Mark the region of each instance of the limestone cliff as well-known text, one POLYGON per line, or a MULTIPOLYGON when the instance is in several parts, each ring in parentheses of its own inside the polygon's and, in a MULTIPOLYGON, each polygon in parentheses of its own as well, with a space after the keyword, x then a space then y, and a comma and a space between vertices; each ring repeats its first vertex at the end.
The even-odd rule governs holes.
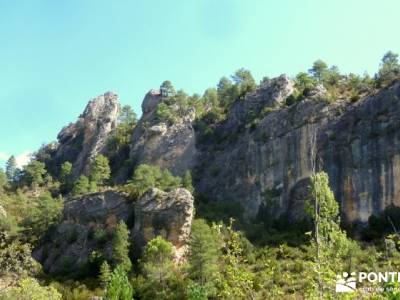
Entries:
POLYGON ((89 170, 90 160, 95 156, 104 151, 108 137, 115 127, 119 111, 119 105, 118 96, 110 91, 89 101, 84 111, 75 123, 72 123, 62 129, 57 138, 58 142, 47 146, 45 153, 40 159, 46 162, 48 170, 53 174, 57 174, 62 163, 66 161, 73 163, 73 174, 76 176, 82 173, 87 174, 89 170))
POLYGON ((112 246, 113 230, 116 224, 121 220, 125 222, 130 230, 135 252, 140 252, 150 239, 160 235, 173 244, 177 260, 181 258, 185 250, 190 231, 193 214, 193 197, 186 189, 179 189, 166 193, 155 189, 146 193, 134 204, 128 198, 126 194, 110 190, 86 195, 66 200, 61 221, 53 231, 49 233, 48 237, 44 243, 34 250, 33 254, 34 258, 41 262, 45 271, 50 273, 77 272, 83 272, 92 270, 93 256, 94 250, 108 260, 112 258, 112 246))
POLYGON ((168 193, 162 191, 154 188, 146 192, 135 205, 135 213, 134 236, 135 245, 142 249, 145 244, 157 236, 161 236, 172 243, 175 248, 175 258, 179 261, 185 253, 191 229, 191 225, 194 213, 194 201, 190 192, 182 188, 177 189, 168 193))
POLYGON ((193 110, 183 118, 181 118, 172 124, 165 122, 161 122, 157 119, 156 114, 157 107, 163 100, 158 91, 152 90, 145 97, 143 101, 142 108, 143 114, 133 133, 130 156, 135 166, 141 164, 145 163, 169 169, 175 175, 181 175, 187 170, 192 168, 195 162, 196 151, 195 144, 195 133, 192 125, 195 115, 193 110))
POLYGON ((220 201, 237 201, 242 203, 248 216, 255 217, 262 210, 269 210, 267 216, 275 218, 286 213, 288 218, 296 218, 302 215, 302 209, 307 192, 308 179, 311 174, 312 162, 316 161, 316 169, 327 171, 337 199, 340 203, 343 216, 348 221, 366 221, 371 213, 378 213, 391 204, 400 205, 400 112, 400 82, 396 83, 375 94, 371 94, 355 103, 343 99, 331 104, 324 100, 323 90, 291 107, 277 106, 269 90, 281 89, 283 97, 289 95, 291 83, 282 79, 273 81, 247 96, 245 101, 234 104, 225 123, 218 128, 221 139, 217 150, 212 146, 204 150, 198 163, 202 166, 199 170, 197 186, 198 191, 210 199, 220 201), (246 119, 250 112, 255 112, 258 118, 255 126, 245 127, 246 119), (264 106, 264 114, 261 113, 264 106))
MULTIPOLYGON (((285 215, 292 220, 302 216, 304 200, 307 196, 308 181, 314 164, 316 170, 328 171, 332 188, 340 204, 343 217, 348 221, 367 221, 369 215, 380 212, 390 204, 400 205, 400 182, 397 178, 400 174, 400 81, 378 91, 370 92, 356 102, 342 98, 330 104, 325 89, 321 86, 311 90, 301 102, 288 107, 284 102, 294 91, 294 82, 284 75, 270 80, 266 80, 253 92, 247 94, 244 99, 238 100, 231 106, 224 121, 215 126, 213 139, 205 141, 198 138, 200 133, 195 130, 195 110, 190 110, 174 122, 161 121, 157 116, 157 107, 166 100, 158 91, 152 90, 145 96, 142 106, 143 114, 133 132, 130 148, 130 170, 124 169, 118 175, 117 181, 123 183, 130 177, 135 166, 145 163, 168 169, 175 175, 182 175, 187 169, 192 171, 196 193, 213 201, 236 201, 243 205, 245 215, 251 218, 261 215, 265 218, 275 218, 285 215)), ((108 93, 91 101, 77 122, 63 129, 59 135, 57 144, 49 146, 48 169, 58 169, 61 162, 68 160, 74 163, 74 174, 87 171, 91 157, 102 152, 108 137, 115 126, 118 110, 117 95, 108 93)))
POLYGON ((236 101, 230 109, 225 120, 215 128, 216 141, 203 143, 197 141, 191 118, 171 126, 157 121, 155 114, 157 106, 163 99, 155 90, 146 96, 143 103, 143 115, 135 131, 131 148, 131 157, 137 164, 144 162, 166 168, 179 175, 184 169, 191 169, 196 178, 195 185, 198 193, 212 201, 237 201, 243 205, 245 215, 251 218, 259 215, 269 218, 276 218, 284 214, 290 219, 301 218, 313 164, 316 170, 328 171, 332 188, 340 204, 343 217, 348 221, 366 221, 371 214, 380 212, 390 204, 400 205, 400 181, 395 179, 400 175, 399 119, 400 115, 400 83, 396 83, 375 93, 371 93, 354 103, 347 99, 340 99, 330 104, 325 89, 319 86, 309 92, 300 103, 287 107, 284 102, 294 91, 294 82, 283 75, 260 84, 257 90, 246 95, 245 99, 236 101))

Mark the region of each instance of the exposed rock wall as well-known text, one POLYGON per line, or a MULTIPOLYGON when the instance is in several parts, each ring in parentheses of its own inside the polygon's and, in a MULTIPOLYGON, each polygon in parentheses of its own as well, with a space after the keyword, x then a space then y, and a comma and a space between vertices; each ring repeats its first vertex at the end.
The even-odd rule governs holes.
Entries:
POLYGON ((386 207, 390 205, 400 206, 400 81, 381 91, 377 94, 363 99, 350 107, 346 112, 329 124, 322 133, 319 141, 323 166, 330 176, 332 186, 338 199, 341 203, 343 214, 350 220, 367 221, 371 213, 375 214, 381 211, 386 207))
POLYGON ((33 257, 41 263, 45 271, 51 273, 90 271, 90 257, 94 250, 100 253, 110 260, 112 256, 112 243, 113 229, 119 221, 123 220, 131 231, 131 237, 134 244, 134 249, 141 250, 147 243, 151 239, 158 235, 162 236, 174 245, 176 258, 180 259, 184 253, 189 235, 193 214, 193 197, 186 189, 178 189, 167 193, 154 189, 143 195, 137 202, 136 207, 125 194, 111 190, 87 195, 67 200, 64 207, 62 221, 50 234, 46 242, 34 250, 33 257))
POLYGON ((181 188, 179 188, 168 193, 162 191, 158 189, 151 189, 144 194, 135 205, 135 216, 134 235, 135 245, 142 249, 151 239, 161 236, 172 243, 175 248, 175 258, 179 261, 185 253, 187 244, 189 238, 194 211, 194 202, 193 197, 190 192, 181 188))
POLYGON ((103 152, 106 145, 107 139, 112 131, 116 126, 119 110, 119 105, 118 96, 112 92, 108 92, 103 95, 96 97, 89 102, 85 109, 76 122, 64 127, 58 135, 58 143, 49 145, 46 153, 51 156, 51 160, 44 156, 43 160, 47 163, 48 170, 55 175, 59 170, 60 165, 67 160, 73 163, 73 174, 76 176, 82 173, 87 174, 89 170, 90 160, 95 156, 103 152))
POLYGON ((136 166, 145 163, 158 166, 163 169, 167 168, 175 175, 183 175, 185 171, 192 168, 195 162, 195 158, 197 154, 195 146, 195 133, 192 125, 195 115, 193 110, 183 118, 173 124, 157 121, 156 112, 158 104, 163 101, 161 96, 157 91, 151 90, 145 97, 143 101, 142 108, 143 114, 133 133, 130 157, 136 166))
MULTIPOLYGON (((303 207, 313 163, 317 171, 324 170, 329 174, 332 189, 341 205, 342 214, 345 220, 365 222, 372 213, 378 213, 391 204, 400 205, 400 136, 400 82, 396 82, 376 93, 363 98, 354 103, 347 99, 342 99, 330 104, 326 101, 326 90, 321 86, 310 92, 304 100, 288 108, 284 102, 294 91, 294 82, 283 75, 264 82, 253 92, 246 95, 245 99, 234 103, 227 114, 226 120, 215 128, 216 141, 198 142, 193 125, 195 113, 191 111, 174 123, 160 122, 156 116, 157 106, 164 100, 158 91, 152 90, 145 96, 142 106, 143 114, 133 132, 130 156, 132 167, 145 163, 169 169, 174 175, 182 175, 188 168, 194 174, 196 191, 213 201, 234 201, 242 203, 247 217, 255 217, 261 213, 268 212, 267 216, 274 219, 286 213, 288 218, 300 218, 303 214, 303 207)), ((116 94, 108 93, 91 101, 78 121, 63 129, 59 136, 59 144, 50 146, 53 167, 66 160, 73 162, 75 174, 87 172, 90 160, 95 155, 103 151, 108 136, 115 126, 118 113, 118 103, 116 94)), ((121 171, 117 181, 123 183, 130 175, 121 171)))
MULTIPOLYGON (((243 124, 248 111, 248 104, 236 103, 232 109, 227 121, 219 127, 221 139, 218 151, 204 151, 200 163, 197 187, 202 194, 213 200, 226 201, 237 201, 242 203, 248 216, 255 217, 263 209, 269 209, 273 218, 287 212, 289 218, 296 218, 301 216, 309 178, 311 171, 311 162, 316 161, 316 170, 324 170, 328 172, 333 190, 341 206, 342 214, 347 221, 367 221, 369 215, 381 211, 390 204, 400 205, 400 183, 398 179, 400 174, 400 98, 400 84, 396 83, 375 95, 371 95, 353 104, 344 100, 331 104, 319 99, 324 98, 319 95, 317 99, 307 99, 296 105, 288 108, 271 109, 264 115, 255 128, 245 128, 243 124), (314 147, 316 155, 312 155, 314 147)), ((250 103, 258 103, 268 89, 274 87, 272 82, 272 86, 260 89, 254 95, 248 95, 250 103)), ((281 89, 290 90, 290 83, 280 85, 281 89)), ((274 107, 264 101, 266 106, 274 107)))

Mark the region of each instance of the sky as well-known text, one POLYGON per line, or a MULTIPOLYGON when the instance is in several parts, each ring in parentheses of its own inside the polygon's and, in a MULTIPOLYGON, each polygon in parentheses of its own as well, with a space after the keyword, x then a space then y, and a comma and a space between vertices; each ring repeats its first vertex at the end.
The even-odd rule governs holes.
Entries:
POLYGON ((202 93, 206 88, 214 86, 222 76, 228 76, 241 67, 249 69, 258 81, 265 76, 271 77, 286 73, 292 76, 301 71, 306 71, 315 59, 322 59, 331 65, 337 65, 342 72, 367 73, 374 74, 379 66, 380 59, 388 49, 400 53, 399 24, 400 0, 281 0, 277 1, 259 0, 108 0, 71 0, 65 1, 43 0, 24 0, 14 1, 0 0, 0 165, 12 154, 16 155, 20 165, 26 163, 28 154, 36 150, 44 143, 54 141, 62 127, 75 120, 84 109, 89 100, 107 91, 114 91, 119 95, 121 103, 131 105, 140 116, 142 99, 148 90, 159 87, 162 81, 169 79, 177 89, 183 89, 189 93, 202 93))

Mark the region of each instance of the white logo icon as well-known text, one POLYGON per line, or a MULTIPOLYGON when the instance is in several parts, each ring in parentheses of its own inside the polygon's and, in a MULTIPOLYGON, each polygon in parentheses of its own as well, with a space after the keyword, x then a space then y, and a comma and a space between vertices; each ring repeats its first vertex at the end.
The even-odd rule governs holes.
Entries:
POLYGON ((356 290, 356 279, 355 277, 356 273, 354 272, 351 273, 349 277, 349 273, 345 272, 341 275, 337 275, 336 286, 336 292, 339 293, 352 292, 356 290))

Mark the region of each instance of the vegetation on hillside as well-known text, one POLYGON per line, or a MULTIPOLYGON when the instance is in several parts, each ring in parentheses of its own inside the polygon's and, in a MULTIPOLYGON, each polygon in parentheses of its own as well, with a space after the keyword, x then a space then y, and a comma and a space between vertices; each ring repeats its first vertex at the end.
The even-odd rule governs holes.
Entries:
MULTIPOLYGON (((93 296, 101 296, 107 299, 236 299, 335 299, 340 296, 333 292, 337 273, 341 272, 395 270, 400 266, 399 208, 389 207, 380 215, 370 217, 369 224, 360 230, 362 239, 356 240, 341 227, 338 205, 329 186, 329 179, 325 173, 318 173, 311 177, 308 217, 300 223, 290 223, 284 218, 273 220, 266 212, 254 220, 243 219, 242 209, 238 203, 216 203, 205 201, 194 189, 189 170, 181 178, 157 167, 144 164, 136 166, 127 182, 119 186, 114 185, 116 173, 121 168, 131 169, 133 163, 128 159, 132 134, 137 122, 136 115, 129 106, 123 106, 117 127, 109 139, 106 153, 93 158, 86 174, 73 175, 73 162, 63 161, 56 172, 50 172, 37 154, 24 168, 18 168, 15 157, 10 157, 4 170, 0 169, 0 299, 88 299, 93 296), (96 270, 90 275, 77 281, 68 272, 55 279, 45 274, 31 256, 32 248, 40 244, 59 221, 65 197, 76 196, 111 188, 128 191, 133 202, 151 187, 169 191, 182 186, 195 194, 196 216, 192 226, 187 261, 177 265, 173 259, 173 245, 159 236, 148 243, 140 260, 131 254, 135 248, 125 222, 117 223, 111 236, 112 258, 108 262, 100 255, 96 257, 96 270)), ((200 140, 206 143, 215 140, 215 126, 224 121, 230 108, 238 101, 246 101, 246 96, 271 81, 265 77, 258 86, 248 69, 240 69, 230 78, 222 77, 216 88, 207 89, 202 96, 196 95, 189 96, 183 90, 176 91, 171 82, 165 81, 160 88, 162 100, 156 111, 158 121, 171 125, 186 118, 192 111, 196 112, 195 124, 200 140)), ((295 92, 287 100, 283 107, 295 105, 305 99, 320 85, 327 90, 327 102, 342 99, 354 101, 400 78, 400 67, 397 54, 389 52, 384 55, 378 72, 375 76, 348 74, 341 74, 338 68, 317 59, 310 69, 295 76, 295 92)), ((400 299, 399 291, 394 290, 376 294, 374 299, 400 299)), ((349 296, 368 299, 369 295, 355 292, 349 296)))

